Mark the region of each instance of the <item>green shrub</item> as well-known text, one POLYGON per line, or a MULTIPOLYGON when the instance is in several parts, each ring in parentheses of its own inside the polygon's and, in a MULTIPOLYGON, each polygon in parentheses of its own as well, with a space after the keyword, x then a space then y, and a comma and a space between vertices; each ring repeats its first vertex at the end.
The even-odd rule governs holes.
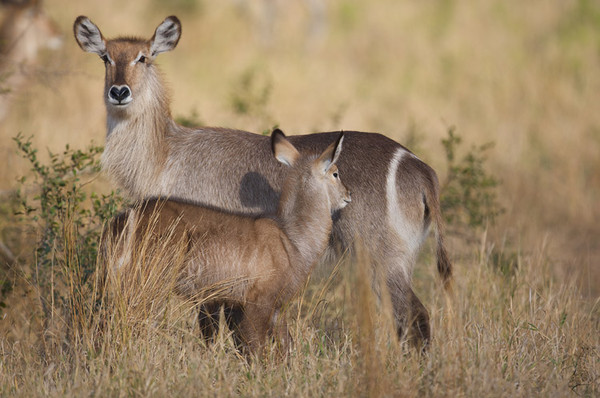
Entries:
POLYGON ((115 191, 107 195, 86 192, 86 186, 100 169, 99 158, 103 148, 98 146, 91 146, 85 150, 74 150, 67 145, 64 151, 59 154, 49 153, 49 161, 47 165, 38 159, 38 150, 34 148, 30 138, 25 138, 19 134, 14 140, 18 147, 20 155, 30 163, 33 174, 29 185, 29 178, 22 177, 17 195, 19 209, 17 211, 28 226, 32 226, 37 237, 35 245, 35 268, 32 272, 33 286, 39 290, 41 304, 46 316, 61 303, 72 310, 67 313, 72 314, 80 308, 80 300, 85 290, 90 287, 90 277, 95 270, 98 245, 103 223, 117 212, 124 202, 115 191), (83 182, 82 176, 90 177, 83 182), (26 193, 35 191, 33 195, 26 193))
POLYGON ((457 153, 462 142, 461 137, 455 134, 455 128, 449 128, 447 139, 442 139, 448 167, 446 177, 441 189, 441 208, 448 226, 459 228, 466 226, 471 227, 483 226, 487 222, 493 222, 496 217, 504 211, 498 202, 496 190, 500 182, 486 170, 487 152, 494 144, 488 143, 478 146, 474 146, 459 159, 457 153))

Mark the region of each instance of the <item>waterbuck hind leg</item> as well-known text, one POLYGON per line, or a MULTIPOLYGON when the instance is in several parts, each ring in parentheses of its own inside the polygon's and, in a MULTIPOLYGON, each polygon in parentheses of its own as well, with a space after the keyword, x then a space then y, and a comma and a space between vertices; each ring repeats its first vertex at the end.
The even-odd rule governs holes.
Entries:
POLYGON ((387 282, 388 288, 394 312, 398 337, 401 339, 406 336, 415 348, 420 349, 426 348, 431 338, 429 315, 425 307, 415 293, 403 272, 399 271, 390 275, 388 269, 387 282))
POLYGON ((410 326, 410 342, 418 349, 426 350, 431 338, 429 315, 427 310, 420 300, 416 295, 412 289, 410 291, 411 300, 410 298, 411 308, 408 319, 410 326))

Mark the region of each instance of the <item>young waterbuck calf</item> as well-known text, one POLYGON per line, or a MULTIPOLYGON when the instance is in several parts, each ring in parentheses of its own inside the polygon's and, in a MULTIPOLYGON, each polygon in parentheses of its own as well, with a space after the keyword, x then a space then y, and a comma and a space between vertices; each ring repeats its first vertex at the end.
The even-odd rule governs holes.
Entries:
MULTIPOLYGON (((231 211, 254 214, 275 214, 285 174, 271 154, 269 138, 243 131, 214 128, 191 129, 176 124, 171 116, 169 98, 154 61, 157 55, 175 48, 181 36, 181 24, 177 17, 171 15, 159 25, 151 39, 123 37, 107 41, 96 25, 84 16, 79 16, 74 23, 75 38, 82 49, 99 55, 106 67, 104 97, 107 113, 107 137, 102 162, 103 169, 131 198, 168 197, 231 211)), ((394 309, 399 335, 404 335, 407 325, 413 337, 421 344, 430 338, 429 318, 427 311, 412 289, 411 282, 414 263, 431 224, 435 224, 437 235, 437 268, 446 286, 450 283, 452 269, 444 246, 442 217, 440 213, 438 180, 435 172, 403 146, 380 134, 357 132, 345 132, 344 151, 337 164, 349 188, 355 193, 352 206, 335 215, 331 243, 332 252, 339 253, 352 247, 357 238, 363 243, 380 275, 384 276, 394 309)), ((289 137, 290 142, 301 152, 321 153, 340 132, 330 132, 289 137)))
MULTIPOLYGON (((114 220, 111 229, 115 235, 112 239, 114 252, 107 258, 118 259, 114 266, 127 267, 126 261, 136 256, 131 251, 140 250, 147 234, 151 234, 150 243, 158 246, 167 239, 182 243, 185 248, 183 271, 177 285, 179 292, 209 304, 213 302, 241 309, 242 318, 238 326, 241 339, 254 353, 259 349, 269 333, 273 331, 279 311, 304 285, 312 268, 327 248, 332 227, 332 213, 345 207, 351 200, 350 193, 341 181, 336 163, 342 149, 343 134, 320 155, 301 155, 279 129, 272 133, 273 157, 288 167, 276 215, 272 217, 252 217, 239 215, 173 200, 151 200, 131 209, 114 220), (203 297, 197 293, 228 281, 235 281, 225 293, 203 297)), ((223 168, 236 167, 235 163, 224 163, 223 168)))

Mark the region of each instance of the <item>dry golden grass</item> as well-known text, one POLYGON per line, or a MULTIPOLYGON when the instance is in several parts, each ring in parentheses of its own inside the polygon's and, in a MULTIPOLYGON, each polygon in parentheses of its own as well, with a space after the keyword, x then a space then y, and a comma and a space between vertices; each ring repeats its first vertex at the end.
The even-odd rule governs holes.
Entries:
MULTIPOLYGON (((42 54, 43 67, 17 99, 9 116, 0 126, 0 153, 6 164, 0 171, 0 189, 11 189, 28 166, 17 158, 11 138, 19 132, 33 136, 37 147, 60 151, 67 142, 76 148, 104 141, 103 66, 96 56, 81 52, 70 34, 76 15, 87 14, 109 37, 122 34, 149 36, 166 15, 177 14, 183 22, 183 37, 177 49, 157 59, 173 92, 173 116, 189 116, 195 111, 202 123, 261 132, 276 123, 288 134, 337 129, 379 131, 407 145, 444 176, 445 164, 440 140, 453 125, 469 145, 495 141, 488 167, 502 182, 499 194, 506 211, 486 232, 472 231, 470 240, 454 237, 448 242, 457 268, 454 298, 446 298, 435 278, 429 251, 425 253, 414 275, 417 292, 430 310, 435 339, 428 354, 420 357, 391 337, 385 302, 372 298, 361 269, 368 263, 338 265, 336 276, 310 281, 302 300, 292 304, 288 312, 296 349, 284 363, 271 359, 249 362, 237 355, 226 331, 208 348, 198 339, 192 306, 168 294, 162 323, 138 322, 136 333, 125 334, 125 323, 111 318, 112 333, 96 336, 92 318, 79 319, 79 336, 74 339, 72 322, 59 319, 70 314, 57 302, 54 322, 42 318, 34 285, 27 287, 22 271, 0 322, 0 396, 224 395, 261 396, 559 396, 600 394, 600 229, 596 221, 600 215, 600 97, 600 7, 590 0, 456 2, 451 0, 415 2, 348 0, 327 1, 328 32, 318 41, 307 38, 308 13, 301 0, 282 2, 269 47, 261 40, 258 1, 244 11, 233 2, 175 1, 168 6, 157 0, 143 2, 53 0, 45 5, 66 34, 64 48, 42 54), (267 89, 266 101, 244 116, 235 112, 231 102, 235 92, 250 102, 267 89), (250 90, 239 90, 243 74, 254 75, 250 90)), ((0 226, 4 232, 10 221, 1 219, 0 226)), ((15 252, 32 251, 25 244, 15 252)))
POLYGON ((573 282, 555 283, 550 276, 546 247, 537 247, 530 256, 519 256, 519 268, 504 276, 487 257, 485 238, 482 234, 481 251, 467 252, 457 264, 456 295, 446 297, 435 279, 433 266, 420 278, 432 287, 424 295, 430 309, 435 336, 428 353, 420 355, 403 343, 399 345, 393 331, 387 301, 374 298, 367 276, 369 264, 364 256, 358 264, 342 263, 333 268, 331 274, 309 282, 301 298, 286 310, 295 344, 292 354, 280 361, 275 344, 270 345, 265 358, 248 360, 236 352, 229 332, 224 327, 213 344, 206 345, 198 335, 193 304, 173 294, 177 266, 164 267, 165 259, 177 259, 177 249, 142 247, 140 256, 128 270, 123 270, 99 303, 91 293, 81 298, 86 310, 71 312, 57 305, 56 316, 66 318, 76 313, 75 322, 60 321, 61 325, 45 329, 34 345, 26 345, 18 339, 4 337, 0 346, 0 394, 12 396, 131 396, 282 396, 520 396, 565 396, 574 393, 591 396, 599 392, 600 367, 598 361, 598 347, 600 343, 598 307, 586 307, 573 282))

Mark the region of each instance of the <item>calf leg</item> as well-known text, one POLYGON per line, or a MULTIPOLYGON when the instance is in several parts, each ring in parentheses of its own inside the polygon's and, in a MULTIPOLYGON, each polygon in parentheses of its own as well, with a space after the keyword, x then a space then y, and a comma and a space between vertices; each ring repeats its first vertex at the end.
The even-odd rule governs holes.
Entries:
POLYGON ((268 306, 257 303, 249 303, 244 307, 242 320, 239 325, 240 336, 246 348, 246 353, 250 354, 252 353, 258 356, 262 356, 262 350, 268 334, 272 331, 272 309, 268 306))
POLYGON ((223 307, 224 315, 225 320, 229 329, 234 332, 234 336, 236 345, 240 344, 237 332, 243 315, 241 307, 229 304, 225 304, 217 302, 212 302, 210 303, 204 303, 199 306, 198 318, 198 322, 201 334, 206 341, 213 340, 219 330, 219 320, 221 307, 223 307))
POLYGON ((280 317, 280 311, 277 310, 271 318, 271 328, 273 337, 281 354, 285 354, 289 353, 293 341, 288 329, 286 320, 280 317))
POLYGON ((199 306, 198 321, 200 332, 203 338, 207 341, 211 341, 218 332, 219 322, 219 311, 220 305, 213 303, 204 303, 199 306))

